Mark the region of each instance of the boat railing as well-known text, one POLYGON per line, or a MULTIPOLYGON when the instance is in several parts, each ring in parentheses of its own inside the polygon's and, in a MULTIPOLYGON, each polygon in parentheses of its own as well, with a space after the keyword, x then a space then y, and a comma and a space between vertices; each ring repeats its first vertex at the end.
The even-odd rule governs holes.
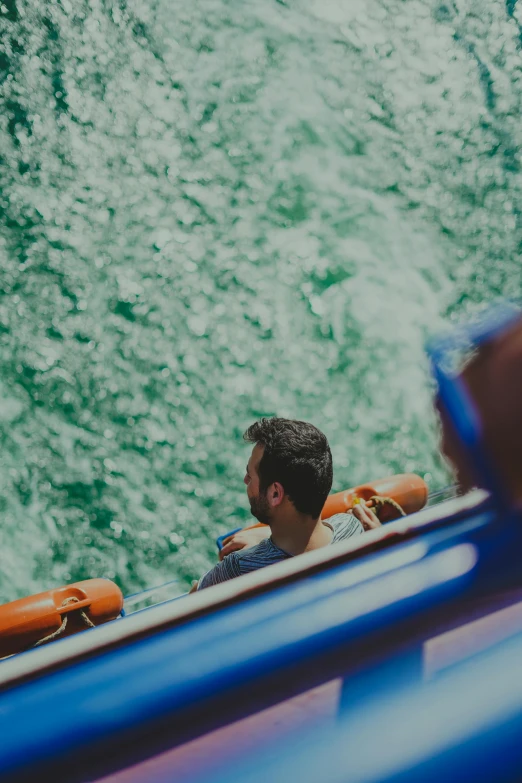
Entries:
MULTIPOLYGON (((223 600, 219 610, 208 611, 214 588, 174 604, 183 622, 162 625, 153 635, 144 632, 54 673, 3 692, 0 722, 4 745, 0 750, 0 781, 15 772, 28 778, 37 771, 59 780, 84 780, 96 770, 116 769, 133 759, 142 758, 184 742, 337 677, 344 677, 351 702, 359 701, 357 682, 377 682, 391 661, 406 661, 408 673, 414 670, 423 643, 442 620, 448 626, 460 622, 471 602, 518 579, 519 526, 498 520, 493 509, 456 505, 452 525, 421 525, 424 535, 404 536, 401 545, 376 550, 363 559, 351 560, 346 545, 326 561, 321 550, 303 558, 305 567, 279 570, 277 585, 260 581, 263 572, 242 579, 249 587, 240 600, 223 600), (64 770, 72 755, 83 759, 76 774, 64 770), (192 601, 201 611, 183 613, 179 607, 192 601), (31 737, 32 757, 26 758, 27 736, 31 737)), ((137 621, 156 610, 128 618, 137 621)))
POLYGON ((101 627, 7 659, 0 665, 0 689, 8 688, 27 680, 121 646, 171 628, 177 627, 199 617, 248 600, 255 596, 267 593, 318 573, 359 560, 372 552, 384 551, 398 543, 421 536, 428 531, 437 529, 450 530, 487 502, 487 493, 476 490, 466 495, 425 509, 410 516, 396 520, 379 529, 367 532, 364 536, 308 553, 188 596, 183 600, 167 601, 101 627))
MULTIPOLYGON (((380 683, 380 691, 367 690, 363 699, 347 706, 339 721, 322 729, 314 728, 291 738, 265 740, 244 755, 239 748, 233 759, 212 765, 212 780, 216 783, 284 783, 295 780, 301 783, 351 783, 417 783, 421 781, 492 781, 506 783, 522 779, 522 755, 520 751, 522 732, 522 681, 520 677, 520 661, 522 657, 522 635, 518 635, 468 663, 455 668, 428 684, 404 684, 398 670, 391 667, 380 683)), ((209 779, 207 768, 205 776, 200 772, 185 777, 185 783, 201 783, 209 779)), ((167 783, 172 777, 160 772, 149 783, 167 783)))

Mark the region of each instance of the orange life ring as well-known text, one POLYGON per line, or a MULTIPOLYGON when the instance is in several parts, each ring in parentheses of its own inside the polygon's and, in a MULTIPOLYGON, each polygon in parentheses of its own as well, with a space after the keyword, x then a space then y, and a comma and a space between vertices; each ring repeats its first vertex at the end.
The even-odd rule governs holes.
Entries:
MULTIPOLYGON (((338 513, 345 513, 351 510, 359 498, 369 502, 373 496, 378 496, 390 498, 400 505, 406 514, 411 514, 423 508, 427 503, 429 491, 426 482, 416 474, 408 473, 406 474, 399 474, 354 487, 328 496, 321 514, 321 519, 326 519, 338 513)), ((384 523, 397 518, 399 514, 393 506, 385 505, 380 508, 378 513, 380 521, 384 523)), ((249 529, 265 526, 264 523, 257 523, 244 529, 249 529)), ((373 506, 370 501, 367 506, 373 506)))
MULTIPOLYGON (((327 499, 321 515, 324 520, 336 514, 349 511, 353 508, 355 500, 360 499, 368 501, 374 496, 389 497, 401 506, 406 514, 410 514, 420 510, 425 506, 428 499, 428 487, 422 478, 415 474, 407 473, 384 478, 330 495, 327 499)), ((391 506, 383 506, 379 512, 380 522, 386 522, 398 517, 396 510, 391 506)))
POLYGON ((0 657, 4 657, 27 649, 55 634, 62 637, 74 634, 92 625, 96 626, 117 618, 121 613, 123 606, 123 594, 116 584, 106 579, 98 578, 78 582, 14 601, 0 607, 0 657))

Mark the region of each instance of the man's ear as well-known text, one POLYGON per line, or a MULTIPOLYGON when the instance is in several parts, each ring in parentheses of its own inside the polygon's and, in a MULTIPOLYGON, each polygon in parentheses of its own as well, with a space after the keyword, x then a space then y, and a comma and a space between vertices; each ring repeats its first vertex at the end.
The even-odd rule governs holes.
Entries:
POLYGON ((267 495, 268 501, 271 507, 275 507, 279 506, 282 502, 285 494, 283 486, 279 482, 275 482, 268 487, 267 495))

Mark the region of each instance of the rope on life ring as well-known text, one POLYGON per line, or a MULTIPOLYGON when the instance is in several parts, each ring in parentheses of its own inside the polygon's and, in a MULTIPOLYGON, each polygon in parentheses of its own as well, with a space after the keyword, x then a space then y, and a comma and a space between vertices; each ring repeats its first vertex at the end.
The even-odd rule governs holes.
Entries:
POLYGON ((399 512, 401 517, 405 517, 406 513, 402 507, 393 498, 389 497, 377 496, 377 495, 370 498, 370 501, 375 509, 378 517, 378 512, 384 505, 389 505, 399 512))
MULTIPOLYGON (((33 649, 58 638, 64 633, 67 626, 68 615, 65 613, 61 626, 54 632, 35 643, 30 649, 33 649)), ((80 610, 80 615, 88 628, 96 628, 95 624, 90 619, 85 612, 86 611, 80 610)), ((67 598, 62 602, 61 607, 65 607, 79 602, 79 598, 72 596, 67 598)))

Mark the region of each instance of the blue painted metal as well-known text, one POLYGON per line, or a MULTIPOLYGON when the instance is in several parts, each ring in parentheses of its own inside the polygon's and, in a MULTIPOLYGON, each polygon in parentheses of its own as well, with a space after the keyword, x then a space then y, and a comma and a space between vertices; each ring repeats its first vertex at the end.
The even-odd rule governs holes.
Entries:
POLYGON ((356 661, 358 646, 372 639, 375 653, 385 659, 393 653, 393 644, 414 644, 422 624, 429 622, 430 612, 451 611, 455 601, 508 582, 518 576, 519 525, 499 525, 489 510, 447 528, 440 529, 355 563, 330 569, 155 635, 4 693, 0 702, 0 780, 32 780, 45 774, 57 781, 84 780, 92 773, 94 763, 100 771, 125 765, 162 747, 173 745, 347 671, 346 652, 356 661), (81 757, 81 764, 70 762, 81 757))
MULTIPOLYGON (((213 765, 212 783, 287 783, 294 780, 300 783, 421 783, 439 783, 445 781, 464 783, 511 783, 522 779, 522 679, 520 675, 520 663, 522 659, 522 636, 518 636, 483 655, 446 673, 428 685, 404 686, 393 667, 386 672, 377 690, 366 690, 366 697, 347 709, 336 727, 307 733, 289 742, 260 743, 259 751, 241 759, 236 755, 233 766, 229 764, 213 765)), ((149 783, 169 783, 176 778, 171 775, 157 775, 149 783)), ((188 777, 184 783, 201 783, 209 777, 188 777)))

